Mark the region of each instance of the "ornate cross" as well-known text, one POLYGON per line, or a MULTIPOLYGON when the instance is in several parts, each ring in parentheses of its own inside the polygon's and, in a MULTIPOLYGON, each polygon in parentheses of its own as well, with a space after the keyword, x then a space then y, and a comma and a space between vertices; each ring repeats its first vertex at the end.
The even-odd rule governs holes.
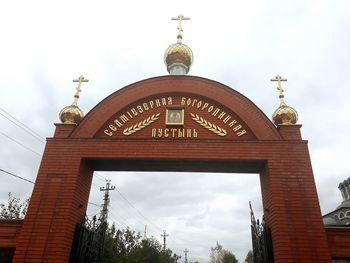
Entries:
POLYGON ((78 98, 79 100, 79 95, 81 91, 80 86, 81 88, 81 83, 84 82, 88 82, 89 80, 84 78, 82 75, 77 79, 73 79, 73 82, 78 82, 78 86, 76 88, 76 92, 74 96, 74 100, 73 105, 77 106, 78 98))
POLYGON ((182 21, 185 20, 190 20, 190 18, 188 17, 184 17, 183 15, 179 15, 177 18, 173 18, 170 20, 174 20, 179 21, 179 25, 177 29, 178 29, 178 33, 177 37, 178 41, 180 41, 181 43, 182 37, 182 31, 183 33, 182 25, 182 21))
POLYGON ((280 103, 281 105, 285 104, 284 99, 284 90, 283 90, 281 85, 281 81, 287 81, 287 79, 285 78, 283 78, 279 75, 278 75, 274 78, 270 80, 272 81, 276 81, 278 82, 278 86, 277 88, 279 92, 280 103))

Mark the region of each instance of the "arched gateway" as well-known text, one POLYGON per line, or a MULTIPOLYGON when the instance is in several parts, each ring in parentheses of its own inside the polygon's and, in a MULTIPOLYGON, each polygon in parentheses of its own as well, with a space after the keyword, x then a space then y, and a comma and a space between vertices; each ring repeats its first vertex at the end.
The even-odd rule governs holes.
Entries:
POLYGON ((53 138, 48 139, 28 211, 17 244, 14 262, 68 262, 76 224, 81 222, 85 214, 90 190, 93 171, 194 171, 240 173, 260 173, 260 178, 265 219, 267 225, 271 230, 275 262, 330 262, 330 255, 316 191, 307 144, 301 137, 299 125, 280 125, 276 127, 255 104, 238 92, 220 83, 198 77, 182 76, 163 76, 138 82, 117 91, 102 101, 84 117, 79 124, 56 124, 56 130, 53 138))
POLYGON ((77 105, 81 82, 86 81, 82 76, 77 81, 79 83, 73 104, 63 109, 60 114, 63 124, 56 124, 56 130, 53 138, 48 139, 28 211, 17 241, 14 262, 65 262, 69 260, 75 228, 84 218, 94 171, 193 171, 239 173, 259 173, 260 178, 265 221, 272 238, 274 262, 330 262, 331 257, 319 205, 306 141, 301 140, 300 125, 295 125, 298 116, 295 110, 284 103, 283 91, 280 85, 281 77, 277 75, 281 104, 274 114, 274 121, 278 128, 248 99, 236 91, 222 84, 203 78, 186 76, 193 61, 192 49, 182 43, 182 20, 189 20, 181 15, 173 20, 179 21, 177 42, 169 46, 165 53, 164 61, 171 76, 167 76, 149 79, 131 85, 114 93, 102 101, 82 119, 82 113, 77 105))

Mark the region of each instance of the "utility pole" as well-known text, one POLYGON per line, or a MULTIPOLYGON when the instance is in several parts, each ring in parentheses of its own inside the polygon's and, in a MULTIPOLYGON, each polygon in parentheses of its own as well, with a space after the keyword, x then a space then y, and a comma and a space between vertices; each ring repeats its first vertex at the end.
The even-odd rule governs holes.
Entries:
POLYGON ((188 249, 187 251, 187 247, 184 251, 185 255, 185 263, 188 263, 187 254, 189 251, 188 249))
POLYGON ((145 240, 149 239, 147 237, 147 224, 145 224, 144 235, 143 239, 145 240))
POLYGON ((109 191, 111 190, 115 190, 115 186, 111 186, 110 184, 111 180, 106 180, 106 186, 104 187, 100 187, 100 191, 104 191, 105 192, 104 197, 104 202, 101 215, 101 222, 103 222, 107 221, 108 213, 108 207, 110 199, 109 198, 109 191))
POLYGON ((163 247, 164 252, 166 249, 166 237, 170 235, 168 234, 166 234, 166 230, 163 230, 163 234, 160 235, 163 237, 163 243, 164 241, 163 247))

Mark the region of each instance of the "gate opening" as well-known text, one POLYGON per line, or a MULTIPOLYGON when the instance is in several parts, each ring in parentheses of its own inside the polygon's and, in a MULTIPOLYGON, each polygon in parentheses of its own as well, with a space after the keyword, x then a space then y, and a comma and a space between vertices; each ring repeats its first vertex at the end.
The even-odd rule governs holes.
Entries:
POLYGON ((100 213, 101 208, 96 206, 102 202, 102 194, 100 190, 108 178, 117 189, 110 192, 110 200, 108 219, 109 224, 115 223, 116 228, 123 229, 129 228, 144 236, 146 227, 146 236, 156 238, 162 246, 164 229, 168 235, 166 242, 167 247, 184 259, 183 250, 188 249, 190 262, 209 262, 210 247, 215 247, 217 241, 226 249, 232 252, 240 262, 243 262, 249 250, 252 250, 251 227, 249 201, 253 204, 256 217, 261 219, 263 211, 259 175, 252 174, 186 172, 137 172, 124 171, 120 172, 95 172, 92 183, 87 214, 90 218, 100 213))

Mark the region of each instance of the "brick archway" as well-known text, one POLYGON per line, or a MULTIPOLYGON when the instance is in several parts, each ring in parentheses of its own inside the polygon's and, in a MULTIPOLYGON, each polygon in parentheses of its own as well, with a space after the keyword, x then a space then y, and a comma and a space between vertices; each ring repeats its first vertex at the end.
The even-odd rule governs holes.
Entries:
POLYGON ((14 262, 67 262, 69 257, 75 225, 81 221, 86 211, 93 171, 97 170, 188 171, 227 172, 252 172, 260 174, 262 195, 266 224, 271 228, 275 262, 330 262, 330 256, 316 191, 307 144, 300 136, 300 125, 280 126, 276 128, 261 110, 243 95, 222 84, 203 78, 184 76, 164 76, 135 83, 114 93, 102 101, 77 125, 56 124, 55 136, 48 139, 28 211, 17 245, 14 262))

